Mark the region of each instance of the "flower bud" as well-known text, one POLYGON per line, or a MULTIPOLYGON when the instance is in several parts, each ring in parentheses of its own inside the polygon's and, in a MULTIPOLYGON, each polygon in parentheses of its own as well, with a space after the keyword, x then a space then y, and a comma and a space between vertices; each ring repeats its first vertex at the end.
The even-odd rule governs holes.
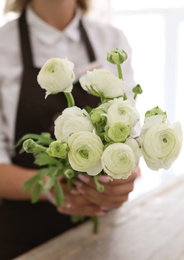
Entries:
POLYGON ((64 175, 65 175, 67 179, 72 179, 75 175, 75 171, 71 168, 66 168, 64 171, 64 175))
POLYGON ((29 153, 33 153, 35 150, 37 146, 36 142, 35 141, 31 139, 26 139, 28 140, 24 141, 23 146, 23 150, 24 148, 25 152, 29 153))
POLYGON ((51 143, 50 144, 46 151, 50 156, 59 158, 63 159, 66 158, 67 154, 69 150, 67 143, 63 142, 59 140, 55 141, 54 141, 51 143))
POLYGON ((126 140, 130 133, 130 130, 128 126, 122 122, 120 121, 118 121, 112 124, 108 127, 107 126, 106 133, 106 137, 107 141, 120 142, 124 142, 126 140))
POLYGON ((152 109, 147 111, 145 114, 146 119, 148 117, 149 117, 157 115, 165 115, 167 118, 166 112, 165 112, 157 106, 153 108, 152 109))
POLYGON ((105 125, 107 120, 107 118, 106 118, 104 110, 99 108, 95 108, 97 109, 93 109, 90 114, 90 116, 91 120, 94 125, 105 125))
POLYGON ((110 63, 119 65, 123 63, 127 58, 128 56, 126 52, 124 50, 116 48, 116 49, 112 51, 107 53, 107 61, 111 62, 110 63))

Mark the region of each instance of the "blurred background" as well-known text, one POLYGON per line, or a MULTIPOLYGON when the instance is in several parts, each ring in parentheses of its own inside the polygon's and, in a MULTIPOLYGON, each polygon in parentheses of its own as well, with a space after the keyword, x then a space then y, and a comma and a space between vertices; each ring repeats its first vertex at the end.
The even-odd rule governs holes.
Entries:
MULTIPOLYGON (((91 0, 92 4, 92 10, 89 14, 92 18, 99 19, 106 23, 110 23, 124 32, 132 48, 132 61, 136 82, 142 86, 143 94, 138 97, 137 107, 141 116, 141 123, 144 117, 144 113, 149 109, 157 105, 166 111, 171 122, 180 121, 184 127, 184 118, 183 114, 184 108, 183 92, 184 84, 184 0, 148 0, 120 0, 91 0)), ((129 199, 134 198, 144 193, 161 185, 169 180, 172 176, 184 173, 182 161, 184 157, 184 147, 178 158, 170 169, 166 171, 162 170, 155 172, 148 169, 142 159, 140 163, 142 171, 142 177, 137 180, 134 191, 129 199)), ((2 8, 4 4, 4 0, 0 0, 0 27, 8 20, 14 18, 13 14, 5 18, 2 14, 2 8)))

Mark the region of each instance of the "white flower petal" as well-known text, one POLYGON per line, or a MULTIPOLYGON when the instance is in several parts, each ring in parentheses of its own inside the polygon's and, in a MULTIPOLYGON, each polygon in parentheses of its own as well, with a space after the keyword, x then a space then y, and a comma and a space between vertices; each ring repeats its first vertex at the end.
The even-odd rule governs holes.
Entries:
POLYGON ((51 94, 55 94, 61 92, 71 92, 73 88, 73 83, 75 79, 75 76, 73 71, 74 67, 74 64, 66 58, 67 59, 51 58, 45 63, 39 72, 37 79, 38 82, 41 87, 42 88, 46 90, 46 97, 51 94))
POLYGON ((73 106, 75 107, 70 107, 65 109, 62 113, 55 121, 54 133, 57 140, 62 140, 67 142, 68 138, 73 134, 77 132, 83 131, 87 131, 92 132, 94 128, 94 127, 86 110, 84 109, 80 109, 79 107, 73 106))
POLYGON ((128 178, 135 167, 136 165, 136 160, 134 152, 130 146, 123 143, 116 143, 109 145, 104 151, 102 157, 102 165, 104 170, 107 174, 115 179, 119 179, 123 178, 124 179, 128 178))
POLYGON ((94 176, 100 173, 102 169, 101 158, 103 151, 103 144, 100 138, 94 133, 82 131, 74 134, 69 137, 68 142, 69 147, 69 151, 68 155, 69 161, 73 169, 80 172, 86 172, 90 175, 94 176))
POLYGON ((124 84, 122 80, 121 80, 110 72, 106 70, 102 69, 95 69, 92 71, 88 71, 87 74, 82 77, 81 77, 79 81, 83 89, 87 91, 96 96, 102 96, 106 98, 113 98, 121 96, 123 96, 125 90, 124 89, 124 84))

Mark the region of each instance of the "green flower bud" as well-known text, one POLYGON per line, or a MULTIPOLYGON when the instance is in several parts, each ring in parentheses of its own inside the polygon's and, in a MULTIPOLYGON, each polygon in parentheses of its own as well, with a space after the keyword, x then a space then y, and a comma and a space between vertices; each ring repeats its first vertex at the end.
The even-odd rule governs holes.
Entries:
POLYGON ((143 91, 140 85, 138 83, 133 89, 132 87, 132 91, 134 94, 134 98, 135 100, 138 94, 142 94, 143 91))
POLYGON ((64 175, 67 177, 65 178, 71 179, 75 176, 75 172, 72 168, 68 168, 64 170, 64 175))
POLYGON ((55 141, 54 141, 51 143, 50 144, 46 151, 50 156, 59 158, 63 159, 66 158, 67 155, 69 150, 67 143, 63 142, 59 140, 55 141))
POLYGON ((113 64, 119 65, 123 63, 127 58, 128 56, 126 52, 124 50, 116 48, 116 49, 112 51, 107 53, 107 61, 108 61, 113 64))
POLYGON ((112 124, 108 127, 107 126, 106 133, 106 141, 120 142, 124 142, 126 140, 130 133, 130 129, 127 125, 120 121, 118 121, 112 124))
POLYGON ((100 108, 95 108, 97 109, 93 109, 90 114, 90 116, 91 120, 94 125, 105 125, 106 123, 107 118, 106 117, 104 114, 105 114, 104 110, 100 108))
POLYGON ((34 153, 36 148, 37 148, 37 146, 36 142, 32 139, 27 139, 27 140, 23 142, 23 148, 26 153, 34 153))
POLYGON ((147 111, 145 114, 145 118, 157 115, 165 115, 166 117, 166 112, 165 112, 157 106, 153 108, 152 109, 147 111))

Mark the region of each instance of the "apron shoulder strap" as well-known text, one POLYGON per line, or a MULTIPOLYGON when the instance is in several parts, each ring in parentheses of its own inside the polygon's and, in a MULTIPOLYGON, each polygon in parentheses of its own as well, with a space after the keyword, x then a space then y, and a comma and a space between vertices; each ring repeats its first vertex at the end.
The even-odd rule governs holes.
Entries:
POLYGON ((22 14, 18 20, 19 31, 20 35, 20 39, 21 51, 22 55, 23 67, 33 67, 33 59, 31 45, 29 35, 28 28, 26 20, 26 10, 24 10, 22 14))
POLYGON ((86 31, 83 25, 82 19, 80 19, 80 23, 79 25, 81 36, 81 38, 84 42, 86 46, 87 51, 89 58, 90 62, 92 62, 96 60, 96 56, 95 54, 92 46, 86 31))

